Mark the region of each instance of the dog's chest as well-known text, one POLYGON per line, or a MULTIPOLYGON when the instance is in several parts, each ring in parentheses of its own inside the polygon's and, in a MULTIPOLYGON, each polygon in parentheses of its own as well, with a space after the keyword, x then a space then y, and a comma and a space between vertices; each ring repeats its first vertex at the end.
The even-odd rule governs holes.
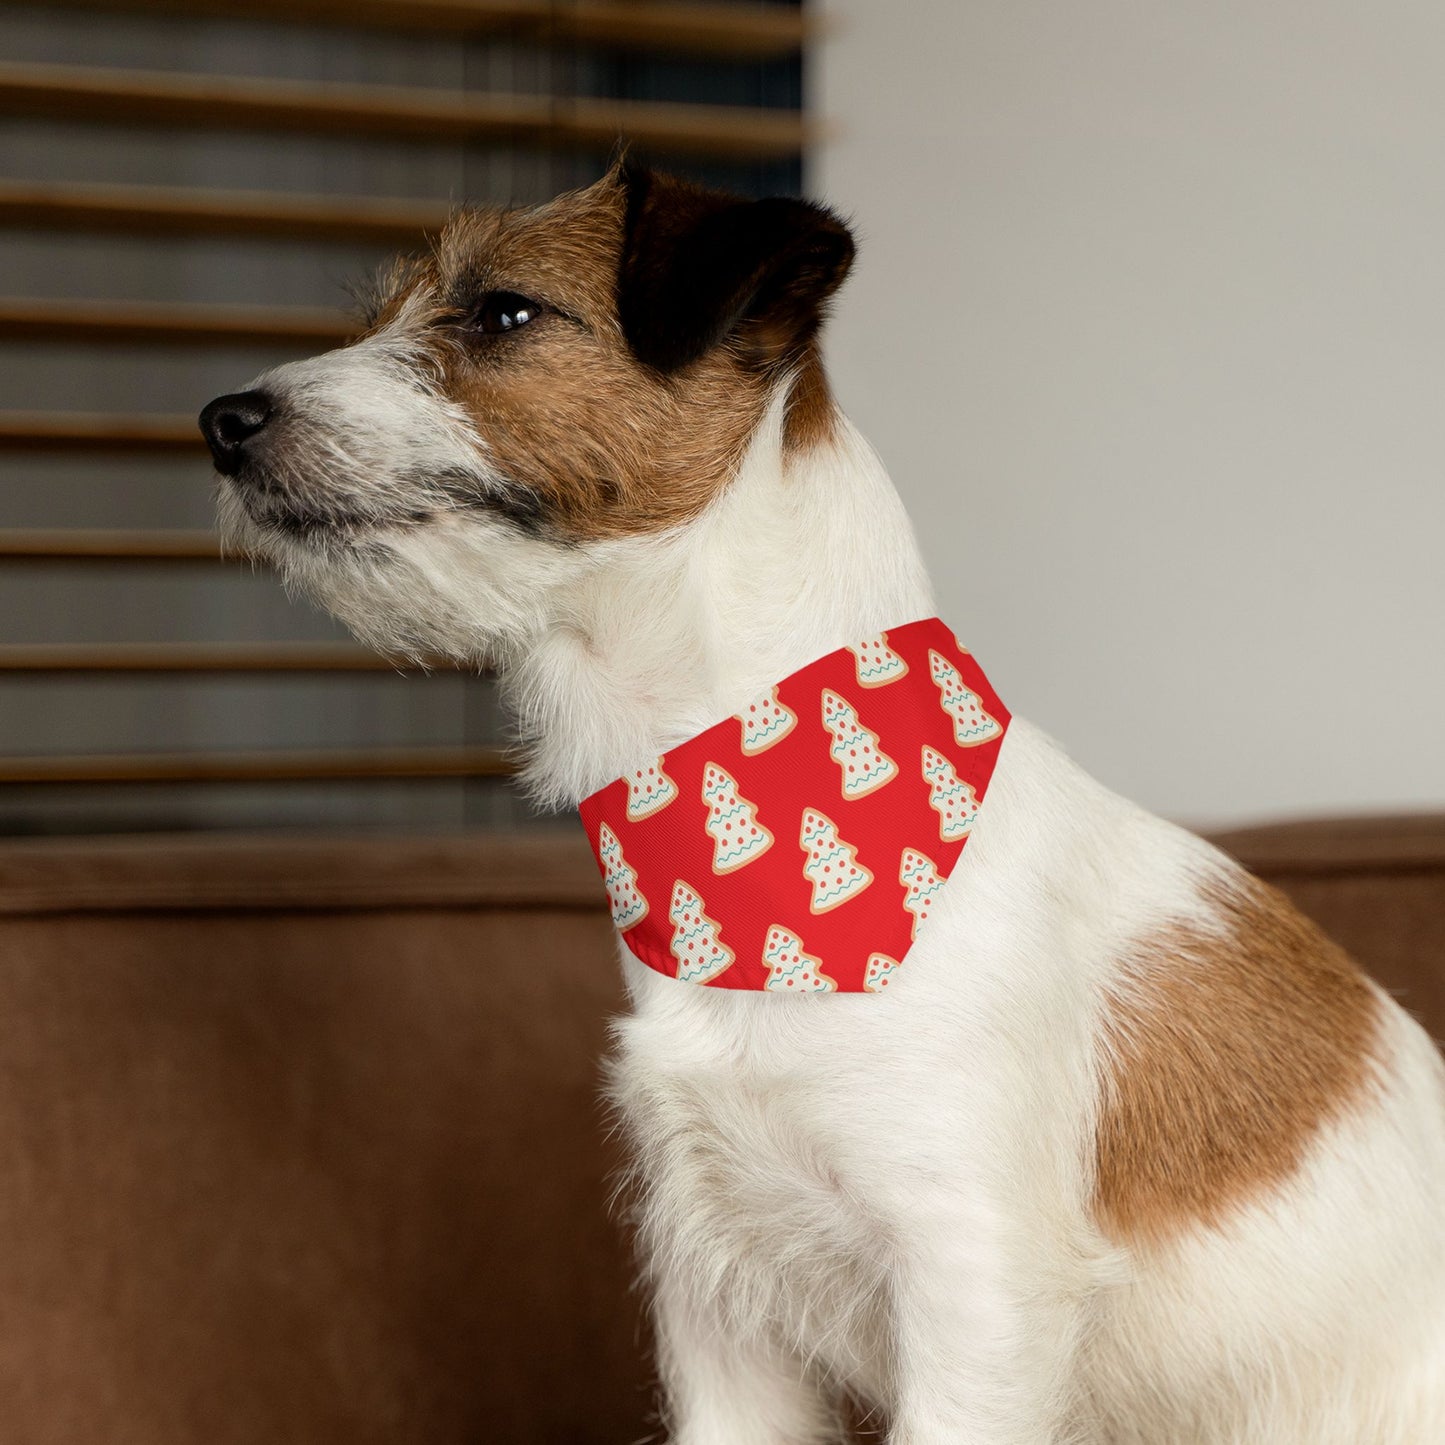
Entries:
POLYGON ((807 1353, 854 1379, 877 1376, 885 1312, 886 1222, 869 1210, 865 1109, 858 1107, 858 1063, 798 1031, 807 1019, 769 1020, 783 1025, 769 1041, 738 1019, 706 1021, 691 1040, 680 1031, 678 1015, 652 1016, 645 1009, 620 1027, 621 1048, 614 1067, 614 1095, 627 1123, 637 1161, 649 1251, 694 1279, 709 1281, 733 1314, 739 1310, 794 1339, 807 1353))

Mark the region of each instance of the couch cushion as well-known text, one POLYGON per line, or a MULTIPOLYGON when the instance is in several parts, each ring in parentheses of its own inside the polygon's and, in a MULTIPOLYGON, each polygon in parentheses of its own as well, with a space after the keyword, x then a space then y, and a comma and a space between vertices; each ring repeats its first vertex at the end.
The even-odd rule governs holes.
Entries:
POLYGON ((622 1002, 611 934, 590 855, 578 836, 564 842, 482 839, 404 840, 174 839, 8 844, 0 848, 0 1199, 0 1411, 6 1442, 135 1445, 517 1441, 628 1442, 644 1434, 652 1396, 625 1246, 605 1207, 611 1156, 597 1095, 607 1018, 622 1002))

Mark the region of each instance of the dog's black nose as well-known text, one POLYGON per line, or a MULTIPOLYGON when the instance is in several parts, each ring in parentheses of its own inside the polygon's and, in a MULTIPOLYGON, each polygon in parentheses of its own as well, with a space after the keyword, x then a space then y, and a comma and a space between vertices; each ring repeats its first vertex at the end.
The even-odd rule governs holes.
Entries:
POLYGON ((241 468, 246 443, 265 427, 272 414, 273 406, 271 397, 259 390, 221 396, 211 402, 200 412, 199 425, 213 457, 216 469, 224 475, 234 476, 241 468))

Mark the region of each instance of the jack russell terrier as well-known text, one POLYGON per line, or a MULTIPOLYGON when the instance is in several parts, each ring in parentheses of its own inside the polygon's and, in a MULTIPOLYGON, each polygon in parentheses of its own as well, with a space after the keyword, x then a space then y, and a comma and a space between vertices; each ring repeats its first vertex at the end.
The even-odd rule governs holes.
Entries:
POLYGON ((935 609, 908 519, 878 458, 833 404, 818 354, 819 324, 854 255, 849 230, 827 209, 792 199, 745 201, 622 162, 596 185, 530 210, 460 212, 430 254, 390 273, 360 341, 269 373, 201 413, 218 472, 223 530, 387 653, 495 666, 527 743, 526 781, 548 805, 581 805, 621 936, 633 1012, 617 1025, 612 1092, 632 1145, 670 1438, 677 1445, 812 1445, 837 1439, 845 1399, 874 1410, 894 1445, 1418 1445, 1445 1440, 1445 1068, 1424 1031, 1281 898, 1208 845, 1109 793, 1006 707, 935 609))

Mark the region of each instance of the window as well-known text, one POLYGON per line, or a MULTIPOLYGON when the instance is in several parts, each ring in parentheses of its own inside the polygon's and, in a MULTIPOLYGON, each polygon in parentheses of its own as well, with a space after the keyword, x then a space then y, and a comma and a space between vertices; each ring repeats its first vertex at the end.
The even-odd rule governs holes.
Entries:
POLYGON ((452 827, 518 824, 531 814, 506 779, 505 728, 489 681, 453 673, 402 676, 356 646, 328 619, 285 597, 274 577, 216 557, 208 465, 194 419, 201 405, 276 362, 336 345, 352 324, 344 289, 395 250, 415 247, 457 200, 528 203, 597 177, 618 129, 650 133, 649 156, 700 179, 754 194, 796 192, 800 185, 802 12, 793 4, 375 0, 363 25, 337 0, 258 6, 238 0, 97 0, 0 13, 0 410, 0 834, 327 824, 452 827), (672 103, 706 107, 691 138, 669 121, 672 103))

